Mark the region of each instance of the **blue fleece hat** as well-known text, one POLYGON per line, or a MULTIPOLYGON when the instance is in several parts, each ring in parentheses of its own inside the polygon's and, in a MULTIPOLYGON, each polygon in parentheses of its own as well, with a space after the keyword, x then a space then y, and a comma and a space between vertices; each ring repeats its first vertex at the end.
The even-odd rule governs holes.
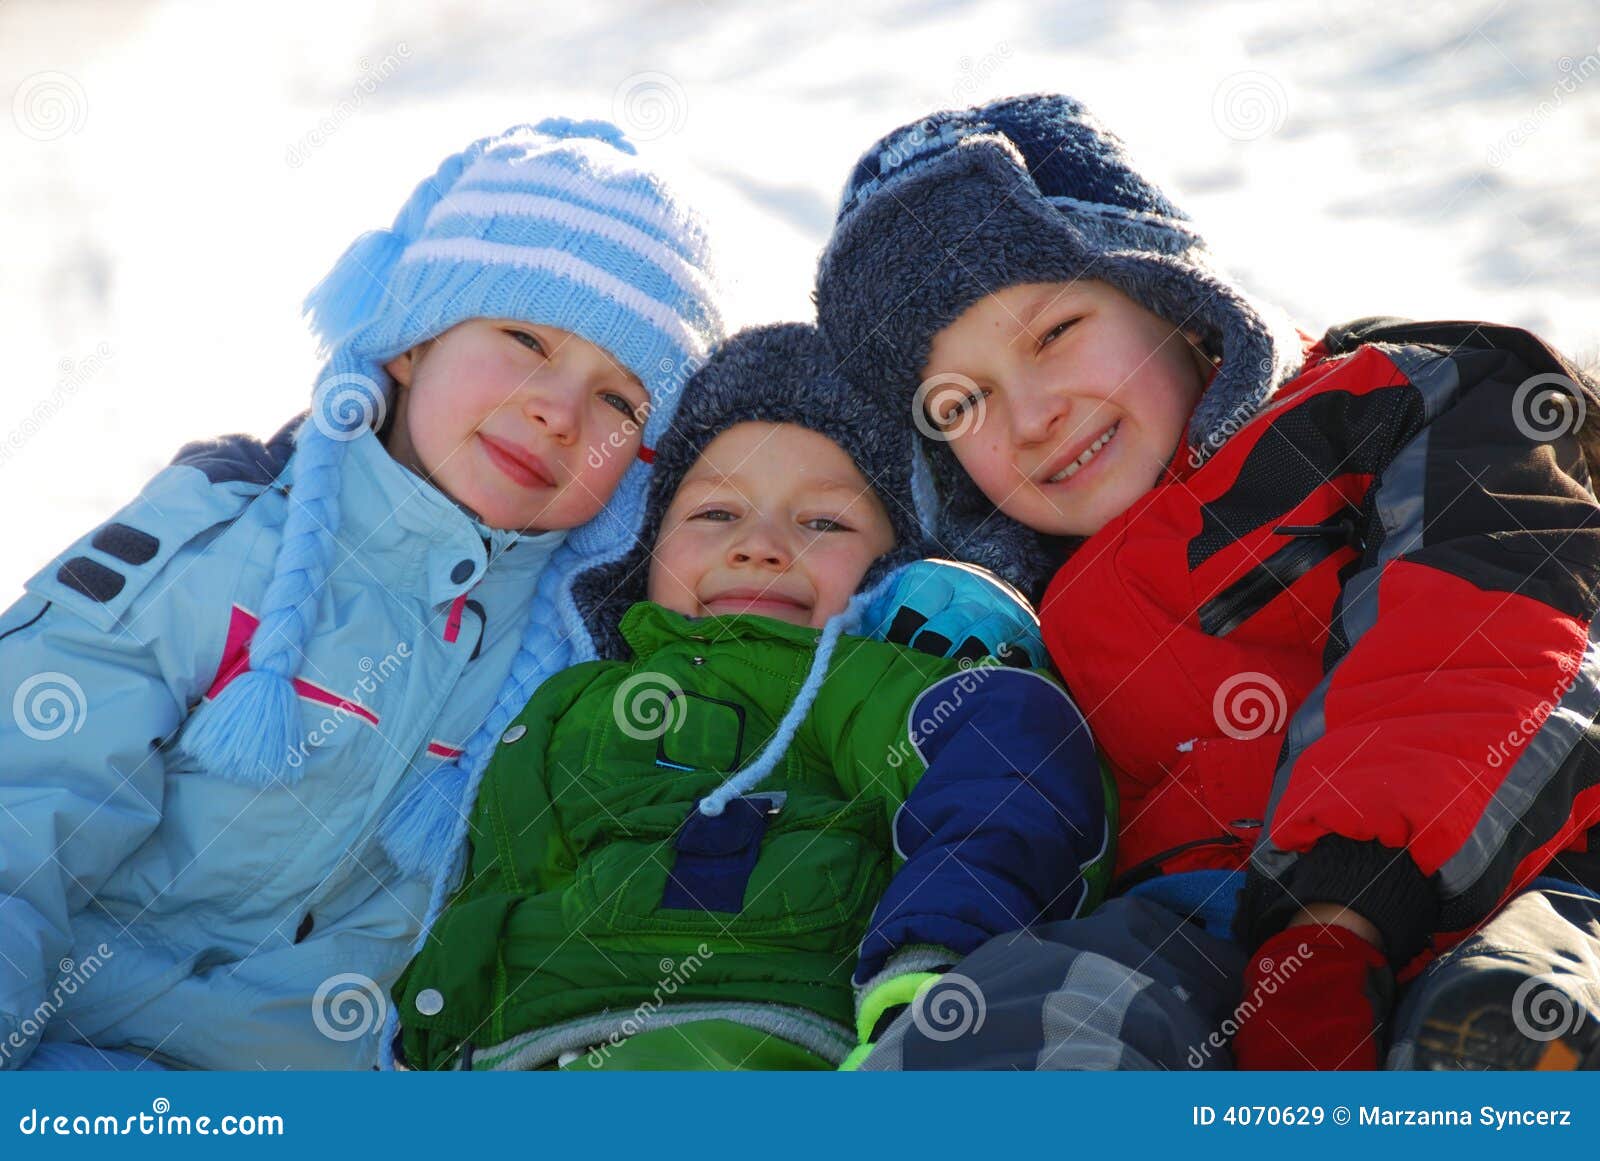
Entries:
POLYGON ((381 427, 395 387, 383 364, 462 321, 482 317, 515 319, 568 329, 608 351, 642 381, 652 400, 640 462, 631 465, 605 510, 566 537, 539 579, 535 609, 496 702, 458 760, 427 775, 385 824, 384 845, 404 871, 440 870, 459 841, 474 785, 501 730, 543 678, 596 653, 587 622, 571 591, 580 572, 616 560, 633 547, 642 520, 649 448, 671 422, 682 385, 721 336, 722 324, 711 277, 706 230, 656 174, 636 160, 634 146, 610 123, 551 119, 476 141, 441 164, 413 193, 390 226, 359 237, 306 299, 306 309, 327 353, 308 416, 296 433, 283 537, 250 650, 250 669, 198 710, 182 744, 210 771, 254 786, 297 779, 303 769, 287 765, 299 721, 292 679, 313 626, 339 520, 338 495, 344 448, 365 427, 381 427))
MULTIPOLYGON (((1097 123, 1082 105, 1064 95, 1014 97, 963 111, 944 111, 894 130, 862 154, 846 184, 834 231, 819 264, 816 295, 820 324, 843 357, 851 381, 890 407, 913 408, 934 335, 985 296, 1013 285, 1089 278, 1107 282, 1167 321, 1195 334, 1220 368, 1190 421, 1189 439, 1201 459, 1213 451, 1302 364, 1299 340, 1287 318, 1249 297, 1217 270, 1203 241, 1186 215, 1138 171, 1121 141, 1097 123)), ((1067 548, 1002 516, 967 477, 944 442, 924 438, 937 496, 936 535, 945 553, 987 566, 1036 597, 1067 548)))

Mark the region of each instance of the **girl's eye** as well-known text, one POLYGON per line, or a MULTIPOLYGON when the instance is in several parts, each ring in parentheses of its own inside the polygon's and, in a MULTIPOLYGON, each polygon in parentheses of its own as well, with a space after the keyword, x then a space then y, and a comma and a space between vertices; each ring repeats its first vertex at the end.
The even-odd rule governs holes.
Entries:
POLYGON ((541 355, 545 354, 543 345, 536 336, 522 331, 511 330, 506 332, 527 348, 541 355))
POLYGON ((853 531, 850 527, 835 519, 826 517, 817 517, 803 522, 803 526, 817 532, 846 532, 853 531))
POLYGON ((615 392, 605 392, 600 396, 604 402, 618 411, 627 419, 638 422, 639 416, 634 404, 624 396, 615 392))
POLYGON ((1040 349, 1046 347, 1079 321, 1079 317, 1073 317, 1061 322, 1044 335, 1039 342, 1040 349))

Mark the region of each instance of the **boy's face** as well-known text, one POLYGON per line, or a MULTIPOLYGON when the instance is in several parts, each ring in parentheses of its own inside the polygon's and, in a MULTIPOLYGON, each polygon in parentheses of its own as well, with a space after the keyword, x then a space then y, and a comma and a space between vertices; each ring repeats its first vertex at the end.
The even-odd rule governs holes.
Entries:
POLYGON ((829 617, 843 611, 873 562, 894 547, 894 534, 885 508, 848 455, 829 439, 799 426, 751 422, 733 426, 713 440, 686 474, 668 508, 652 554, 648 599, 689 617, 755 613, 802 626, 821 627, 829 617))
POLYGON ((395 420, 386 444, 393 458, 432 481, 492 527, 528 531, 565 530, 585 523, 605 505, 638 452, 649 397, 639 380, 601 348, 566 330, 511 320, 470 319, 387 363, 385 367, 398 385, 395 420))
POLYGON ((1052 535, 1090 536, 1158 482, 1178 445, 1213 366, 1182 332, 1107 283, 1083 279, 1074 283, 1022 284, 986 296, 935 336, 924 375, 929 422, 943 432, 962 467, 997 508, 1030 528, 1052 535))

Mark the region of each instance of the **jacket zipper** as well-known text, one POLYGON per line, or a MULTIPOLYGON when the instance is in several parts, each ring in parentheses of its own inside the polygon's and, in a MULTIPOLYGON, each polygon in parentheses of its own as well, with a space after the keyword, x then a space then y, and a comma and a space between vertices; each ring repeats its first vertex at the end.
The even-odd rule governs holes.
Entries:
POLYGON ((1294 538, 1199 608, 1198 615, 1201 630, 1211 636, 1224 637, 1256 614, 1269 602, 1342 547, 1349 547, 1359 552, 1363 548, 1355 510, 1347 509, 1339 515, 1319 525, 1281 525, 1273 533, 1294 538))

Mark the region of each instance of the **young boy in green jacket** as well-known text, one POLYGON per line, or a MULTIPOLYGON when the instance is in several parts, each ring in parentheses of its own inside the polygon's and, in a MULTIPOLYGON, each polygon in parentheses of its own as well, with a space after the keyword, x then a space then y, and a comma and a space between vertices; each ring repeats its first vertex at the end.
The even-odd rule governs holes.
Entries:
POLYGON ((671 435, 659 444, 641 547, 613 573, 620 600, 647 578, 647 597, 620 619, 632 660, 581 664, 544 683, 504 735, 472 808, 470 873, 397 986, 401 1058, 409 1068, 834 1068, 860 1057, 877 1029, 910 1004, 917 1020, 981 1024, 983 1000, 941 972, 994 934, 1085 912, 1101 894, 1115 828, 1099 762, 1082 715, 1057 683, 1039 671, 934 656, 843 634, 858 627, 875 585, 925 546, 910 503, 911 426, 877 412, 833 375, 835 362, 812 327, 790 324, 749 330, 728 343, 689 384, 671 435))

